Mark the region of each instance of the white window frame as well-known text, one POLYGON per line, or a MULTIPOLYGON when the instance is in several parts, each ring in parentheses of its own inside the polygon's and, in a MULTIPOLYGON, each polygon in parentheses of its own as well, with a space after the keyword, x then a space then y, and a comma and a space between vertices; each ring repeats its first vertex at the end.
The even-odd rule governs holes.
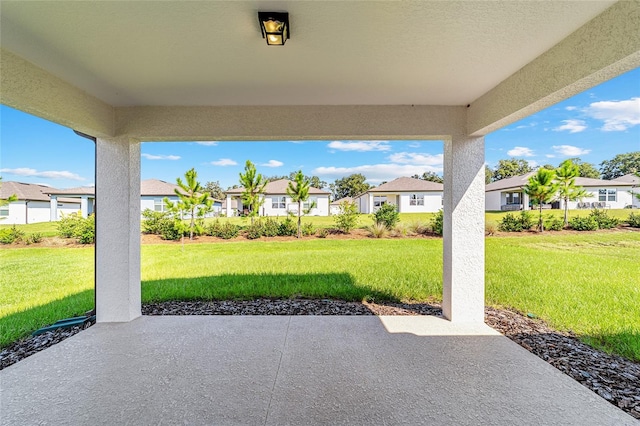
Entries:
POLYGON ((5 205, 7 206, 1 206, 0 209, 0 217, 7 217, 10 215, 9 206, 10 205, 5 205))
POLYGON ((409 201, 409 205, 412 206, 424 206, 424 194, 410 194, 409 201))
POLYGON ((374 195, 373 200, 374 207, 380 207, 383 205, 387 204, 387 196, 375 196, 374 195))
POLYGON ((274 196, 270 198, 272 199, 272 208, 273 210, 286 209, 286 196, 274 196))
POLYGON ((314 202, 317 208, 318 197, 310 197, 306 200, 308 201, 303 202, 303 207, 302 205, 303 210, 308 210, 314 202))
POLYGON ((153 210, 157 212, 163 212, 167 211, 166 205, 164 201, 164 198, 155 198, 153 199, 154 203, 154 208, 153 210), (159 206, 159 210, 158 208, 159 206))

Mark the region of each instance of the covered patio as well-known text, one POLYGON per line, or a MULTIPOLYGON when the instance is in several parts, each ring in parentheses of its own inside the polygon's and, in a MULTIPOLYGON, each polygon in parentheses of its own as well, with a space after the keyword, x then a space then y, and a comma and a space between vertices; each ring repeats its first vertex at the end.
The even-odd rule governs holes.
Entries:
POLYGON ((624 424, 626 418, 589 393, 499 336, 455 337, 457 326, 484 328, 484 135, 640 65, 640 1, 546 2, 442 2, 438 1, 326 2, 72 2, 28 2, 7 0, 1 3, 0 102, 96 138, 96 204, 101 207, 96 218, 96 327, 1 372, 3 423, 39 410, 48 419, 80 419, 78 423, 100 422, 135 423, 135 412, 147 423, 176 423, 310 423, 388 422, 427 423, 454 415, 448 423, 475 424, 502 416, 514 423, 569 423, 624 424), (424 337, 389 332, 383 319, 362 323, 355 319, 290 319, 141 318, 140 273, 140 144, 147 141, 335 140, 444 140, 444 204, 443 315, 451 322, 421 325, 424 337), (291 39, 283 46, 267 46, 261 36, 257 11, 289 11, 291 39), (315 391, 309 378, 340 377, 341 371, 350 383, 327 382, 315 391), (325 344, 322 352, 301 353, 313 346, 309 338, 325 344), (209 382, 224 383, 224 393, 209 392, 209 382), (374 388, 375 371, 384 372, 379 394, 374 388), (77 392, 78 386, 94 386, 90 392, 77 392), (538 418, 545 409, 555 416, 538 418))

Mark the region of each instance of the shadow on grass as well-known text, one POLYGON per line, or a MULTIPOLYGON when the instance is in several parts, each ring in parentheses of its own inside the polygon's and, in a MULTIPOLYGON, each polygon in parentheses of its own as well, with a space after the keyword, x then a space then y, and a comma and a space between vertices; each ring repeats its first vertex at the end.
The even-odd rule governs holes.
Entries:
POLYGON ((42 327, 50 325, 61 319, 82 315, 94 307, 94 292, 92 289, 76 293, 60 299, 55 300, 46 304, 38 306, 8 315, 0 318, 0 347, 5 347, 15 341, 28 336, 34 331, 42 327))
POLYGON ((142 303, 159 302, 173 300, 247 300, 259 298, 326 298, 353 301, 371 300, 378 301, 398 301, 395 297, 389 293, 379 291, 356 283, 350 274, 342 273, 332 273, 322 274, 315 273, 311 274, 229 274, 214 276, 207 276, 158 280, 148 280, 142 282, 142 303))

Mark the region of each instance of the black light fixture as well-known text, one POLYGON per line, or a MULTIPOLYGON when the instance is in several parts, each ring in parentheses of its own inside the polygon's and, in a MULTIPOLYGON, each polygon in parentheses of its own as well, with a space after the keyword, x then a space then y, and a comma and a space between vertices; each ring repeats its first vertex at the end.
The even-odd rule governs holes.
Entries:
POLYGON ((286 40, 290 38, 290 32, 288 14, 287 12, 282 13, 278 12, 258 12, 258 16, 260 24, 262 35, 266 40, 267 45, 285 45, 286 40))

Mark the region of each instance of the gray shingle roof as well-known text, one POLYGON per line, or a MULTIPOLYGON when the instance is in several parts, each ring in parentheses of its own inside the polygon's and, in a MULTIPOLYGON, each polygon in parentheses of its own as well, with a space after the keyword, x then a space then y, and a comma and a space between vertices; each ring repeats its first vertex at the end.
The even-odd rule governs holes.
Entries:
POLYGON ((95 195, 95 186, 86 186, 84 187, 79 187, 60 190, 56 189, 51 189, 45 193, 52 195, 95 195))
POLYGON ((400 177, 370 190, 367 192, 414 192, 437 191, 443 191, 444 184, 407 177, 400 177))
MULTIPOLYGON (((265 186, 265 195, 278 195, 280 194, 285 195, 288 184, 291 181, 287 179, 282 179, 270 182, 265 186)), ((322 195, 327 195, 331 193, 325 191, 312 187, 310 187, 309 194, 322 195)), ((227 194, 235 195, 239 195, 245 190, 242 186, 241 188, 237 188, 226 191, 227 194)))
MULTIPOLYGON (((523 186, 526 185, 530 177, 536 173, 535 171, 522 175, 508 178, 497 181, 485 186, 485 192, 498 191, 496 190, 519 189, 523 186)), ((606 180, 578 177, 575 181, 576 185, 584 187, 600 187, 623 186, 630 186, 634 183, 612 180, 606 180)))
POLYGON ((172 184, 161 180, 155 179, 149 179, 141 181, 141 195, 146 196, 172 196, 176 195, 174 189, 181 189, 176 184, 172 184))
POLYGON ((616 182, 631 183, 635 185, 639 185, 640 183, 640 177, 634 174, 628 174, 623 176, 622 176, 612 180, 614 182, 616 182))
POLYGON ((339 206, 341 203, 346 202, 353 202, 353 198, 351 197, 344 197, 331 203, 332 206, 339 206))
POLYGON ((15 194, 19 200, 45 201, 49 201, 50 197, 46 194, 49 192, 57 189, 42 185, 10 181, 0 183, 0 198, 6 199, 12 195, 15 194))

